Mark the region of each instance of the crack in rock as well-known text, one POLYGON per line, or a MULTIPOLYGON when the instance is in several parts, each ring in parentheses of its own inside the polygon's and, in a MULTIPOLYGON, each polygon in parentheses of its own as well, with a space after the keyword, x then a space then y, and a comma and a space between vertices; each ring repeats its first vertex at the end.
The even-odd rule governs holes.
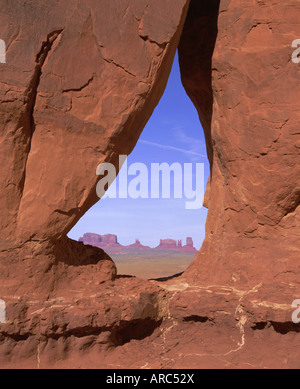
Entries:
POLYGON ((36 61, 34 72, 26 92, 26 106, 25 111, 21 117, 19 122, 19 126, 23 128, 23 130, 26 134, 29 140, 26 152, 26 158, 25 165, 22 178, 20 184, 21 192, 23 192, 25 184, 27 163, 29 154, 31 150, 31 144, 33 135, 35 130, 34 111, 36 100, 38 88, 40 83, 40 79, 42 74, 42 69, 46 59, 55 41, 62 33, 63 29, 62 29, 51 32, 47 35, 47 39, 42 44, 40 51, 37 53, 35 63, 36 61))

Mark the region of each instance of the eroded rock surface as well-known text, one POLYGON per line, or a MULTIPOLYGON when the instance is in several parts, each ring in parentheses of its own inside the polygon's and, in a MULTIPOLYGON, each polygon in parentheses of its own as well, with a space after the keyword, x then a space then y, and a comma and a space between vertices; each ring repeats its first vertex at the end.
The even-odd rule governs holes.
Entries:
POLYGON ((119 154, 130 154, 142 130, 164 90, 187 11, 187 0, 135 1, 88 0, 84 1, 40 1, 6 3, 2 8, 0 35, 7 45, 6 64, 1 64, 0 70, 1 106, 1 128, 0 150, 2 157, 0 180, 1 229, 0 244, 1 257, 6 265, 12 261, 21 262, 26 255, 48 262, 47 266, 66 261, 70 264, 95 263, 95 256, 106 270, 103 274, 103 279, 113 279, 116 272, 114 264, 103 251, 94 249, 89 260, 82 247, 78 257, 78 242, 67 241, 66 234, 79 219, 98 199, 96 192, 97 177, 96 168, 100 162, 116 162, 119 154))
POLYGON ((6 1, 0 17, 0 38, 7 41, 7 64, 0 67, 2 101, 0 114, 2 127, 0 145, 2 157, 0 203, 2 211, 1 226, 0 298, 6 302, 6 323, 0 323, 0 367, 58 368, 299 368, 300 353, 299 324, 292 323, 292 301, 300 297, 299 278, 299 115, 297 111, 299 66, 291 61, 291 43, 299 33, 299 3, 295 0, 289 2, 192 0, 179 45, 179 53, 183 84, 197 109, 205 131, 211 176, 205 199, 209 209, 204 245, 192 264, 182 276, 163 281, 145 281, 132 277, 116 275, 115 265, 102 250, 71 241, 64 235, 96 200, 96 166, 103 161, 117 161, 118 155, 130 152, 164 89, 186 14, 188 2, 183 0, 137 1, 40 1, 12 4, 6 1))
POLYGON ((288 285, 299 286, 300 263, 299 258, 300 215, 299 211, 300 195, 299 179, 300 171, 299 134, 300 114, 298 108, 300 90, 296 88, 300 67, 291 61, 292 50, 291 44, 299 32, 299 23, 295 11, 300 12, 299 4, 296 0, 288 3, 261 1, 252 2, 216 1, 193 2, 182 35, 179 51, 183 85, 197 108, 205 131, 209 158, 211 165, 211 174, 205 201, 209 209, 206 226, 206 238, 203 246, 187 273, 187 277, 192 277, 198 282, 253 286, 262 281, 288 285))
POLYGON ((100 162, 116 162, 120 154, 130 154, 143 128, 164 91, 187 10, 187 0, 121 1, 114 0, 60 1, 39 1, 7 3, 2 11, 0 35, 7 45, 6 64, 1 64, 0 71, 2 108, 1 113, 1 154, 3 158, 1 174, 1 242, 58 239, 65 235, 79 219, 98 199, 95 188, 97 183, 96 168, 100 162))

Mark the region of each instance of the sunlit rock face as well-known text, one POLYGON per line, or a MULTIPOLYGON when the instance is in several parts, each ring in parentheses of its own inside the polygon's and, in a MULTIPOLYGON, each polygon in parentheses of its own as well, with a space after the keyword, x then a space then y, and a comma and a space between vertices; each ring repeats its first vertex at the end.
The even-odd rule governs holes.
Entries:
POLYGON ((2 158, 0 181, 0 297, 6 309, 1 311, 0 336, 0 367, 36 368, 242 368, 299 368, 300 354, 299 325, 292 318, 296 299, 300 299, 299 276, 299 114, 297 107, 299 96, 299 64, 292 61, 293 43, 299 31, 299 2, 238 1, 192 0, 188 11, 189 2, 182 0, 128 0, 40 1, 5 2, 0 15, 0 37, 7 45, 6 63, 0 63, 1 121, 0 149, 2 158), (96 201, 96 168, 101 161, 118 163, 119 154, 129 154, 164 90, 178 43, 183 85, 196 107, 205 132, 211 175, 204 202, 209 207, 205 243, 192 264, 182 276, 156 281, 149 281, 117 274, 114 263, 102 249, 67 239, 65 234, 96 201))
POLYGON ((0 181, 1 230, 0 247, 5 261, 9 258, 22 262, 24 257, 38 258, 51 263, 61 262, 71 264, 99 263, 103 268, 103 279, 113 279, 116 272, 114 264, 102 250, 85 250, 83 246, 67 239, 66 234, 86 211, 99 199, 96 192, 96 185, 99 178, 96 174, 97 166, 103 162, 117 163, 119 154, 126 155, 131 152, 142 130, 164 91, 188 8, 188 0, 136 1, 87 0, 77 3, 73 1, 40 1, 7 3, 2 8, 1 16, 0 37, 7 45, 6 62, 0 66, 1 118, 0 150, 2 158, 0 181))
POLYGON ((1 154, 3 158, 1 177, 0 203, 2 207, 1 228, 1 241, 13 240, 17 241, 55 239, 65 235, 79 219, 98 199, 95 188, 98 180, 96 169, 100 162, 117 162, 119 154, 130 154, 142 130, 164 91, 182 29, 187 9, 188 0, 138 1, 84 0, 78 4, 71 0, 40 1, 33 2, 9 4, 2 8, 0 34, 8 46, 6 64, 1 64, 0 71, 1 98, 3 102, 1 112, 1 154))
POLYGON ((264 1, 249 2, 245 1, 192 1, 179 47, 179 55, 183 85, 196 107, 205 132, 208 154, 211 166, 211 173, 205 197, 205 205, 209 208, 206 226, 206 237, 202 248, 187 273, 198 282, 211 282, 253 286, 261 282, 292 283, 296 285, 299 281, 299 206, 300 199, 299 176, 300 171, 299 138, 300 113, 297 108, 300 92, 296 86, 299 75, 300 65, 295 64, 291 58, 294 50, 291 46, 299 31, 299 21, 295 13, 299 8, 297 1, 287 3, 276 2, 271 5, 264 1))

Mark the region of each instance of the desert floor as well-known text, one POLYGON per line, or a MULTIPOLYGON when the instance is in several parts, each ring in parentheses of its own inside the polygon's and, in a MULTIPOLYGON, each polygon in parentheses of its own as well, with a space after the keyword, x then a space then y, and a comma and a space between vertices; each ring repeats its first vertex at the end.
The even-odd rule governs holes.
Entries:
POLYGON ((164 253, 156 255, 148 254, 109 254, 116 264, 119 275, 131 275, 146 279, 153 278, 158 278, 171 276, 175 274, 183 272, 193 260, 195 254, 185 253, 164 253))

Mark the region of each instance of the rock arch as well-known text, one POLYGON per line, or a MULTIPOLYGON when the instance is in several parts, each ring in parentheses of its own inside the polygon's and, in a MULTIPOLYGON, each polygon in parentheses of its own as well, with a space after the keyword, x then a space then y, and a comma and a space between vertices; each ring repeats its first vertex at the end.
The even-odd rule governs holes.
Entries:
MULTIPOLYGON (((1 214, 0 223, 0 295, 5 297, 14 322, 1 333, 11 351, 19 341, 18 366, 70 366, 90 366, 89 353, 96 355, 95 366, 109 367, 112 363, 124 367, 244 367, 250 363, 258 367, 299 367, 299 340, 293 336, 300 330, 291 320, 291 304, 299 295, 299 110, 298 65, 291 61, 291 46, 299 27, 297 13, 299 2, 271 4, 265 1, 229 1, 141 0, 135 1, 89 0, 82 2, 40 0, 33 6, 21 3, 3 10, 7 24, 0 24, 0 35, 9 45, 9 57, 14 63, 0 68, 2 110, 0 195, 1 214), (66 233, 96 200, 96 168, 100 162, 116 162, 119 154, 129 153, 163 92, 178 43, 183 84, 197 108, 205 131, 211 174, 205 201, 209 209, 204 246, 183 276, 160 282, 148 282, 133 278, 116 276, 115 266, 104 252, 67 239, 66 233), (277 344, 286 351, 285 358, 275 352, 277 344), (265 337, 257 337, 257 331, 264 331, 265 337), (258 359, 258 347, 264 346, 258 359), (20 29, 19 20, 27 27, 20 29)), ((1 366, 12 366, 4 357, 7 353, 0 353, 1 366)))

